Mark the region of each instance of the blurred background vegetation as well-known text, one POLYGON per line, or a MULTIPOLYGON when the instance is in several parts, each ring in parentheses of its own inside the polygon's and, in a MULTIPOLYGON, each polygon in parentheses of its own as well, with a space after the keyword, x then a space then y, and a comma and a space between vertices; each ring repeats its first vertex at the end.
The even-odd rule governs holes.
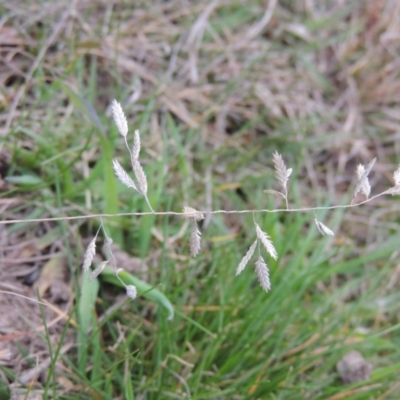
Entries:
MULTIPOLYGON (((117 98, 127 114, 131 136, 139 128, 142 140, 141 160, 149 180, 149 199, 156 211, 181 211, 185 204, 200 210, 281 208, 281 201, 262 192, 279 188, 272 168, 272 152, 279 151, 293 172, 288 190, 291 207, 324 206, 351 202, 357 164, 379 158, 371 176, 372 192, 377 193, 393 185, 392 172, 399 164, 400 99, 400 1, 284 0, 145 1, 93 0, 50 1, 2 0, 0 4, 0 219, 25 221, 0 226, 0 289, 43 300, 47 307, 0 292, 0 399, 396 399, 400 398, 399 245, 399 210, 397 198, 384 197, 351 211, 318 212, 317 217, 337 233, 333 239, 319 236, 310 213, 255 215, 257 223, 271 236, 279 255, 278 261, 270 260, 272 291, 266 294, 259 287, 252 264, 236 279, 235 269, 255 237, 252 215, 216 215, 203 221, 203 250, 195 260, 188 254, 189 231, 182 230, 183 220, 173 217, 110 218, 104 221, 120 268, 126 270, 126 279, 140 279, 154 288, 131 301, 108 273, 89 283, 80 272, 84 250, 95 235, 100 221, 90 218, 57 222, 28 222, 32 219, 148 210, 143 199, 114 179, 111 158, 128 167, 129 156, 110 117, 110 101, 117 98), (167 320, 170 311, 152 295, 153 290, 162 293, 174 307, 175 319, 167 320)), ((103 259, 99 237, 97 263, 103 259)))

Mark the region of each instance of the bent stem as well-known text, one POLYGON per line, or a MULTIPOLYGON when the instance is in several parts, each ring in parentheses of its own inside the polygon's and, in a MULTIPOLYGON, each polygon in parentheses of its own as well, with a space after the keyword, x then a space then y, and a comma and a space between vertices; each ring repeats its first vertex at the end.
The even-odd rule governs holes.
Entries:
MULTIPOLYGON (((292 208, 286 209, 282 208, 274 209, 255 209, 233 210, 211 210, 198 211, 206 215, 229 214, 243 214, 266 213, 270 214, 283 213, 304 213, 316 211, 326 211, 340 209, 347 209, 359 207, 385 195, 392 194, 400 194, 400 188, 398 193, 393 193, 391 188, 370 198, 357 203, 328 206, 308 207, 292 208)), ((129 212, 110 214, 105 213, 99 214, 91 214, 43 218, 21 219, 0 220, 0 225, 6 225, 25 222, 27 223, 40 222, 63 221, 79 220, 83 219, 100 218, 125 217, 154 215, 163 216, 185 216, 187 213, 174 211, 153 211, 149 212, 129 212)))
POLYGON ((144 195, 146 202, 152 213, 155 214, 155 212, 151 205, 147 196, 148 195, 144 195))

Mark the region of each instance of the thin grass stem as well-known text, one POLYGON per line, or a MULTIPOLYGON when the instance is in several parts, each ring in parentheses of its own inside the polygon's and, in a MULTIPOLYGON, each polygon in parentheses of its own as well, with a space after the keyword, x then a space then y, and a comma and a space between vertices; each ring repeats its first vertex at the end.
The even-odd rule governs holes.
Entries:
MULTIPOLYGON (((297 213, 301 212, 305 213, 317 211, 326 211, 338 209, 348 209, 357 207, 368 203, 387 194, 391 194, 389 189, 383 192, 358 203, 341 205, 312 207, 297 208, 263 209, 228 210, 197 211, 206 215, 229 214, 235 214, 268 213, 272 214, 281 213, 297 213)), ((72 216, 25 219, 13 219, 0 221, 0 225, 5 225, 19 223, 47 222, 56 221, 67 221, 84 219, 99 218, 125 217, 132 216, 144 216, 148 215, 167 216, 187 216, 187 213, 170 211, 159 212, 153 210, 149 203, 148 204, 152 211, 148 212, 133 212, 109 214, 92 214, 72 216)))

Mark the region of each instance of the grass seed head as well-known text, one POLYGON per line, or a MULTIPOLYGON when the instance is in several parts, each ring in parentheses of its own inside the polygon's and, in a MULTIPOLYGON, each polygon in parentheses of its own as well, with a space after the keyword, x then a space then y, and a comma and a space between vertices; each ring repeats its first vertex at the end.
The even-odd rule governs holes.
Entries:
POLYGON ((271 289, 271 286, 268 267, 261 255, 260 254, 255 264, 256 273, 261 287, 267 292, 271 289))
POLYGON ((197 221, 203 220, 204 218, 204 214, 191 207, 187 206, 184 206, 183 209, 183 216, 187 219, 197 221))
POLYGON ((114 121, 121 136, 126 137, 128 132, 128 126, 126 118, 122 108, 119 102, 114 99, 112 102, 111 106, 112 114, 114 121))
POLYGON ((137 290, 135 286, 133 285, 129 285, 127 286, 126 287, 126 292, 127 296, 133 300, 137 297, 137 290))
POLYGON ((85 253, 84 260, 82 267, 83 272, 87 272, 89 269, 91 265, 96 252, 96 246, 95 241, 96 243, 97 235, 96 237, 92 239, 92 240, 89 244, 85 253))

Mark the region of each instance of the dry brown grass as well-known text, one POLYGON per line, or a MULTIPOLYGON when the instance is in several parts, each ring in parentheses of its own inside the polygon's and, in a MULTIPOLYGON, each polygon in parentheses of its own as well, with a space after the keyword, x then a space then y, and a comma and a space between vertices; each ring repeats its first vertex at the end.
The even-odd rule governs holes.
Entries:
MULTIPOLYGON (((143 105, 134 102, 139 98, 147 98, 156 93, 157 102, 152 119, 156 119, 160 112, 170 112, 183 123, 195 127, 207 125, 207 136, 218 137, 235 130, 249 120, 260 120, 248 133, 265 132, 271 134, 280 118, 287 117, 295 127, 309 116, 319 122, 313 133, 320 136, 333 131, 343 133, 333 142, 343 150, 343 142, 348 142, 348 149, 369 156, 368 145, 355 140, 363 133, 395 133, 398 129, 397 107, 399 102, 398 42, 400 21, 400 5, 394 0, 368 3, 332 1, 326 10, 309 1, 295 8, 272 2, 265 8, 256 2, 250 3, 245 16, 235 15, 230 20, 225 16, 241 5, 223 1, 214 1, 209 4, 186 2, 148 3, 134 9, 107 2, 76 1, 67 6, 62 2, 53 2, 44 8, 26 1, 7 2, 1 28, 2 48, 1 85, 6 88, 2 101, 5 111, 22 112, 29 103, 29 91, 37 82, 31 77, 40 63, 50 80, 55 76, 67 77, 71 64, 80 56, 97 57, 100 68, 98 79, 104 94, 98 101, 108 106, 117 81, 123 84, 127 98, 125 105, 133 116, 143 105), (22 86, 27 93, 23 100, 15 97, 22 86), (38 27, 44 31, 45 41, 37 32, 38 27)), ((4 114, 11 123, 19 114, 4 114)), ((75 86, 74 77, 68 77, 69 83, 75 86)), ((302 138, 294 135, 290 139, 295 141, 302 138)))
MULTIPOLYGON (((1 133, 6 135, 11 125, 29 111, 35 100, 32 90, 39 83, 33 76, 39 65, 49 80, 60 77, 73 87, 78 87, 77 77, 68 73, 77 59, 96 57, 98 64, 97 82, 100 87, 96 108, 104 110, 116 94, 116 87, 124 87, 124 108, 129 111, 131 123, 144 106, 138 99, 147 99, 155 95, 156 102, 149 122, 153 140, 147 140, 156 150, 164 115, 169 112, 184 126, 199 128, 210 144, 217 146, 230 141, 227 135, 245 130, 234 146, 245 145, 259 134, 296 143, 317 140, 321 144, 307 150, 315 164, 325 164, 325 170, 337 171, 348 180, 360 158, 365 161, 378 154, 380 160, 390 160, 396 153, 396 140, 399 128, 399 7, 397 0, 388 0, 368 3, 333 1, 320 5, 316 2, 269 2, 267 7, 251 1, 244 15, 237 12, 241 4, 215 0, 208 4, 188 2, 145 3, 135 8, 108 2, 75 1, 67 6, 61 2, 53 2, 46 8, 25 1, 7 2, 0 32, 2 38, 0 84, 5 88, 0 99, 4 112, 0 118, 4 123, 1 133)), ((319 177, 310 161, 306 171, 314 188, 322 179, 330 188, 342 183, 327 173, 319 177)), ((71 108, 62 106, 63 99, 61 95, 55 102, 62 117, 71 112, 71 108)), ((35 108, 33 119, 40 121, 46 111, 35 108)))

